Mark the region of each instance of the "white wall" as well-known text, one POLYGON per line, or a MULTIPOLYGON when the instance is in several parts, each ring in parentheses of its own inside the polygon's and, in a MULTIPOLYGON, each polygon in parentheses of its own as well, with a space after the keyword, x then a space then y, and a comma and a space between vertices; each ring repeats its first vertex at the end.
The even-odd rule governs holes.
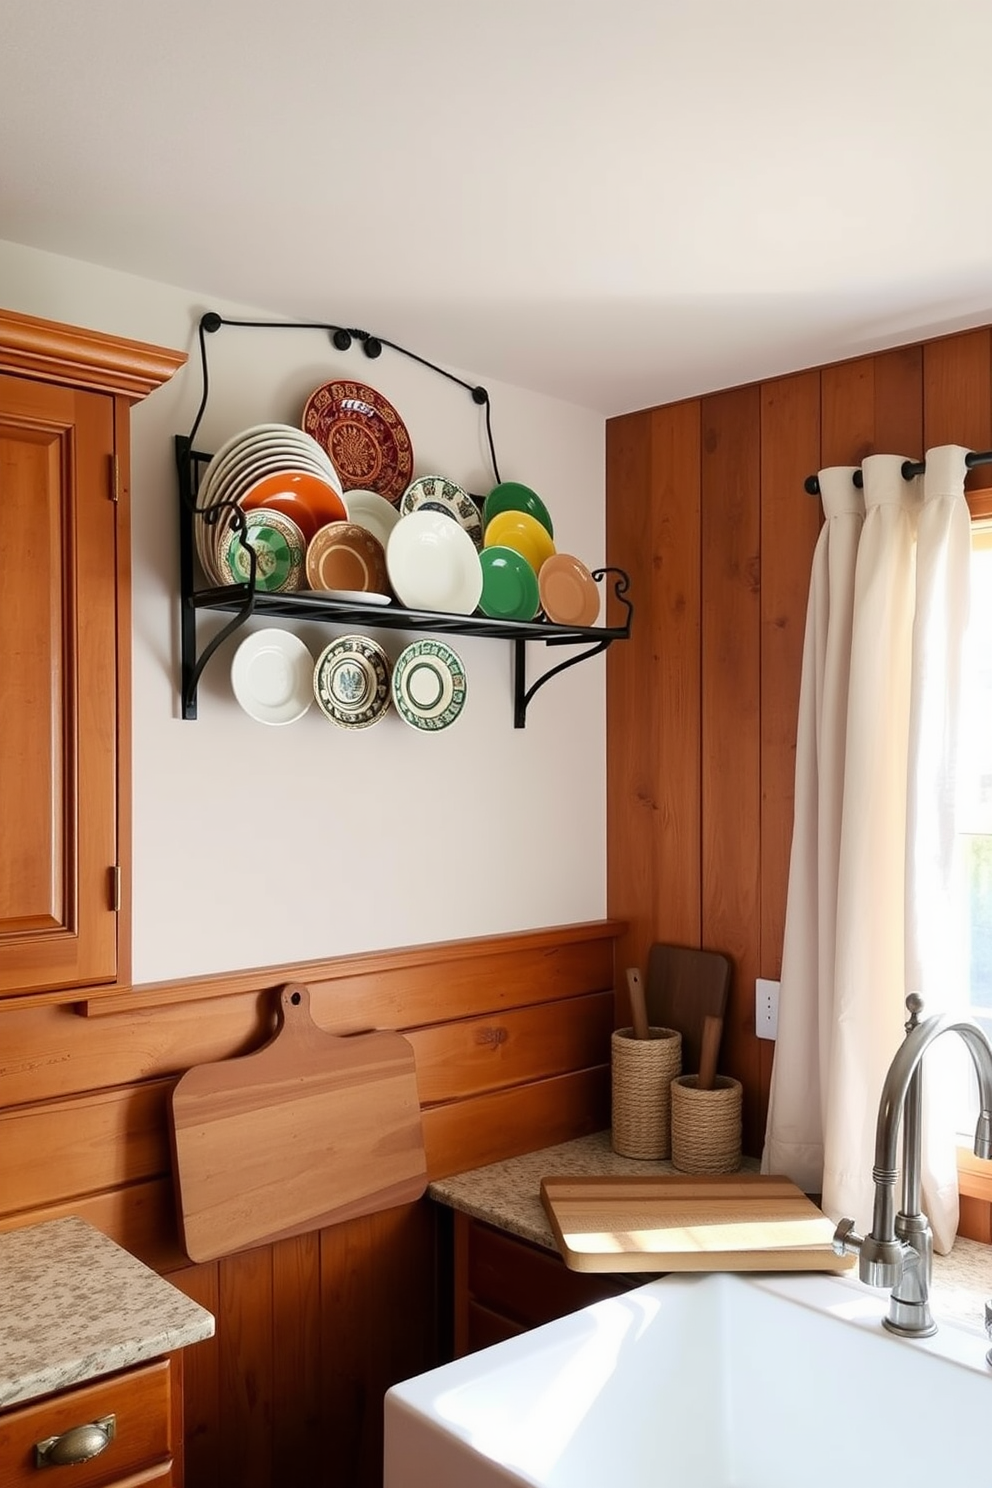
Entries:
MULTIPOLYGON (((228 669, 240 636, 223 644, 200 681, 198 721, 181 720, 178 693, 178 537, 173 435, 188 432, 202 391, 195 330, 203 310, 253 318, 252 309, 0 242, 0 304, 9 309, 188 351, 188 367, 133 410, 134 737, 134 983, 601 918, 605 913, 605 671, 602 657, 583 663, 549 682, 531 704, 526 730, 513 729, 511 645, 500 641, 454 638, 468 675, 467 704, 456 724, 438 735, 419 734, 392 712, 368 731, 339 730, 314 708, 297 724, 275 729, 252 721, 233 700, 228 669)), ((369 383, 394 403, 410 430, 417 473, 443 472, 477 493, 492 485, 481 412, 464 391, 389 350, 372 362, 357 348, 339 354, 321 332, 223 329, 208 340, 211 394, 196 446, 210 451, 237 430, 262 421, 298 422, 306 395, 327 379, 346 376, 369 383)), ((452 368, 489 388, 500 476, 525 481, 541 493, 554 518, 557 546, 595 567, 604 561, 604 429, 601 415, 452 368)), ((534 676, 569 653, 530 644, 527 665, 534 676)), ((317 622, 296 626, 315 654, 337 632, 317 622)), ((412 635, 380 630, 376 636, 394 658, 412 635)), ((350 320, 345 286, 334 315, 350 320)), ((202 637, 221 622, 209 616, 199 622, 202 637)), ((388 338, 389 324, 368 326, 388 338)))

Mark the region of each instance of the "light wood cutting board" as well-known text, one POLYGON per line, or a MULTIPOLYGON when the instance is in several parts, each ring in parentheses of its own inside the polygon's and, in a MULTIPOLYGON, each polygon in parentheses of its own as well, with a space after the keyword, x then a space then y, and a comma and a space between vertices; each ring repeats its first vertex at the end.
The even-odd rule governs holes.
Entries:
POLYGON ((564 1260, 574 1270, 635 1272, 789 1270, 847 1270, 854 1264, 854 1257, 836 1257, 831 1247, 835 1224, 788 1179, 754 1174, 736 1174, 701 1177, 679 1175, 640 1178, 604 1177, 582 1179, 548 1176, 541 1180, 541 1198, 564 1260))
POLYGON ((192 1261, 201 1262, 414 1200, 425 1191, 427 1179, 413 1049, 400 1034, 383 1030, 343 1038, 322 1031, 310 1018, 308 988, 291 983, 279 992, 280 1027, 269 1043, 249 1055, 193 1068, 180 1078, 171 1096, 171 1125, 180 1228, 185 1248, 192 1261))

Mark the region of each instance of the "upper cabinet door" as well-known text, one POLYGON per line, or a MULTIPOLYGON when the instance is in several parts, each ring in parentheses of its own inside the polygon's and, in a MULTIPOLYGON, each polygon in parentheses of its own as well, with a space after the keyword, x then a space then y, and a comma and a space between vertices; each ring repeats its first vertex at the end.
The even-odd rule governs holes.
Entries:
POLYGON ((118 761, 117 724, 117 541, 114 493, 114 400, 110 395, 8 377, 0 378, 0 824, 0 993, 115 981, 117 975, 118 761))
POLYGON ((63 1002, 129 982, 130 800, 130 642, 129 407, 173 375, 186 359, 179 352, 0 310, 0 1002, 20 996, 63 1002))

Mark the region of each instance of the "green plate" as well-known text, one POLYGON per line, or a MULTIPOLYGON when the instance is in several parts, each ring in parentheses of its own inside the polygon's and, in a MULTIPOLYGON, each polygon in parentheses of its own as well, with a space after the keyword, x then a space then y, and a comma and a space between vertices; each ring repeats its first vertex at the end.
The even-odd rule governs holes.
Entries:
POLYGON ((553 523, 547 508, 537 493, 525 485, 515 482, 503 482, 494 487, 484 501, 483 520, 486 525, 497 515, 508 510, 527 512, 541 524, 552 538, 554 537, 553 523))
POLYGON ((483 578, 483 585, 479 605, 483 613, 491 618, 506 620, 532 620, 536 614, 540 604, 538 578, 533 568, 524 556, 514 549, 502 545, 484 548, 479 557, 483 578))

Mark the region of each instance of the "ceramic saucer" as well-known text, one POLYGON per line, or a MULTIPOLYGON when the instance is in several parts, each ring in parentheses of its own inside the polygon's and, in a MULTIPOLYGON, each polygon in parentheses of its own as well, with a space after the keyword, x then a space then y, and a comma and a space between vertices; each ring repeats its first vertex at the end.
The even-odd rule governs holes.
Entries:
POLYGON ((390 662, 383 648, 367 636, 351 634, 340 637, 322 651, 312 672, 312 689, 320 710, 329 720, 342 727, 357 729, 369 727, 380 720, 390 705, 390 662))
POLYGON ((464 707, 467 687, 464 668, 459 656, 444 643, 432 638, 422 638, 406 647, 395 664, 392 677, 392 697, 400 716, 412 727, 425 731, 437 731, 445 729, 455 721, 464 707))

